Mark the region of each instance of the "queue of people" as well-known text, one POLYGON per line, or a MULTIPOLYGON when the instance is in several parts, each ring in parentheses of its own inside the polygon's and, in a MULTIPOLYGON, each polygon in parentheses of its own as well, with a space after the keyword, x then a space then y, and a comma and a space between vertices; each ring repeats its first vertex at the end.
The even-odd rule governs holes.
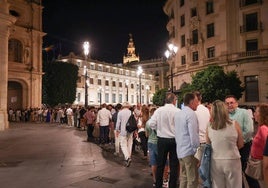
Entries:
MULTIPOLYGON (((249 113, 249 110, 240 107, 235 96, 231 95, 226 96, 224 101, 217 100, 206 106, 202 104, 202 96, 200 92, 196 91, 184 94, 182 109, 177 108, 177 98, 175 94, 171 93, 167 93, 165 99, 165 106, 159 107, 139 104, 132 106, 127 102, 122 103, 115 106, 104 104, 98 109, 92 106, 85 108, 84 107, 74 108, 69 107, 53 109, 32 109, 22 114, 29 114, 28 121, 59 123, 80 128, 84 126, 87 130, 87 141, 95 141, 102 146, 113 143, 114 147, 114 155, 119 157, 122 152, 124 160, 124 164, 127 168, 131 166, 133 150, 135 148, 136 140, 139 140, 142 152, 142 159, 148 160, 151 167, 152 175, 152 186, 158 188, 165 187, 174 188, 178 187, 183 188, 197 188, 202 182, 199 169, 203 165, 207 165, 201 163, 203 152, 206 145, 210 145, 211 149, 211 155, 209 163, 209 187, 218 188, 240 188, 238 187, 261 188, 268 187, 268 104, 258 104, 254 113, 249 113), (262 161, 263 179, 257 179, 249 176, 246 172, 247 165, 249 158, 262 161), (126 131, 126 125, 131 114, 134 114, 137 124, 137 130, 132 132, 126 131), (254 133, 254 121, 257 127, 254 133)), ((10 109, 9 112, 9 121, 21 121, 21 118, 14 118, 14 114, 21 114, 10 109)))

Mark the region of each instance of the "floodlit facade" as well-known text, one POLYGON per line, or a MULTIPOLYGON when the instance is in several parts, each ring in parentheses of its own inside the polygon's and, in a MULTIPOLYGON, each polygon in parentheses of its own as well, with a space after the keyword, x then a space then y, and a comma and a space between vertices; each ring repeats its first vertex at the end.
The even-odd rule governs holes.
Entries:
POLYGON ((123 65, 115 65, 108 63, 90 59, 85 60, 85 58, 80 56, 75 55, 74 53, 71 53, 67 56, 58 58, 59 61, 67 62, 75 64, 79 67, 79 76, 77 84, 76 99, 74 105, 85 105, 85 82, 87 82, 88 88, 88 105, 98 106, 102 103, 113 104, 121 103, 127 101, 131 104, 135 104, 140 103, 140 98, 142 104, 151 104, 153 95, 155 92, 155 80, 154 75, 148 73, 143 71, 140 78, 137 74, 137 69, 121 66, 123 65), (87 69, 87 78, 86 80, 85 73, 87 69), (141 82, 141 88, 139 87, 141 82))
POLYGON ((183 0, 168 0, 163 8, 165 13, 169 16, 169 21, 166 26, 169 33, 170 38, 169 42, 179 47, 178 51, 173 59, 169 59, 170 67, 173 71, 174 86, 177 91, 183 84, 191 82, 191 76, 210 65, 219 65, 223 67, 225 71, 235 70, 238 74, 240 79, 245 87, 245 91, 240 101, 241 104, 250 105, 254 105, 260 102, 267 102, 268 94, 268 18, 267 14, 268 10, 268 1, 254 0, 183 0))
POLYGON ((0 0, 0 42, 1 46, 0 55, 1 66, 0 73, 0 80, 1 84, 0 91, 0 130, 8 129, 7 110, 9 108, 18 109, 33 107, 41 107, 41 95, 42 89, 41 85, 42 81, 42 43, 44 34, 42 31, 42 11, 41 0, 34 0, 30 1, 26 0, 0 0))

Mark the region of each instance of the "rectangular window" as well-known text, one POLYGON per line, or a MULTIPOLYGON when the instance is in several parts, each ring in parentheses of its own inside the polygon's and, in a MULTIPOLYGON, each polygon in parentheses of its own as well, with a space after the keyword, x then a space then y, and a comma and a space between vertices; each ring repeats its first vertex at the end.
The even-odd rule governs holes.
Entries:
POLYGON ((198 60, 198 51, 196 51, 192 53, 193 58, 193 62, 199 61, 198 60))
POLYGON ((142 102, 140 103, 144 104, 144 96, 142 94, 141 100, 142 98, 142 102))
POLYGON ((81 93, 78 93, 77 97, 77 101, 80 102, 81 98, 81 93))
POLYGON ((132 82, 131 84, 131 89, 135 88, 134 87, 134 84, 132 82))
POLYGON ((254 13, 248 14, 245 16, 246 22, 246 31, 253 31, 258 29, 258 16, 256 12, 254 13))
POLYGON ((210 14, 214 12, 213 2, 214 1, 210 0, 206 2, 206 14, 210 14))
POLYGON ((123 70, 121 68, 119 71, 120 76, 121 75, 123 74, 123 70))
POLYGON ((114 67, 113 71, 116 75, 117 73, 117 69, 115 68, 114 67))
POLYGON ((116 87, 116 82, 114 81, 112 81, 112 86, 115 87, 116 87))
POLYGON ((181 8, 184 4, 185 3, 184 0, 180 0, 180 6, 181 8))
POLYGON ((246 43, 246 51, 257 51, 258 49, 258 40, 257 39, 253 39, 251 40, 247 40, 246 43))
POLYGON ((181 38, 181 47, 185 47, 185 35, 182 35, 181 38))
POLYGON ((94 79, 93 78, 89 78, 90 82, 90 84, 94 85, 92 84, 94 84, 94 79))
POLYGON ((112 103, 116 103, 116 94, 112 94, 112 103))
POLYGON ((215 47, 209 47, 211 48, 207 48, 207 54, 208 58, 214 58, 215 56, 215 47))
POLYGON ((258 80, 258 76, 256 75, 252 76, 246 76, 245 79, 245 101, 248 102, 259 102, 259 95, 258 80))
POLYGON ((180 20, 180 25, 182 28, 185 24, 185 15, 181 15, 180 20))
POLYGON ((134 95, 131 95, 131 103, 134 103, 134 95))
POLYGON ((119 87, 123 88, 122 87, 122 82, 119 82, 119 87))
POLYGON ((107 93, 105 93, 105 103, 109 103, 109 94, 107 93))
POLYGON ((214 35, 214 23, 210 23, 212 24, 207 24, 207 38, 213 37, 214 35))
POLYGON ((185 65, 186 63, 186 56, 184 55, 182 56, 181 57, 181 65, 185 65))
POLYGON ((98 67, 98 71, 102 71, 103 69, 103 68, 100 64, 98 67))
POLYGON ((196 29, 192 31, 192 44, 198 44, 198 30, 196 29))
POLYGON ((119 103, 122 103, 122 94, 119 94, 119 103))
POLYGON ((98 79, 98 85, 102 85, 101 80, 102 79, 98 79))
POLYGON ((105 86, 109 86, 109 80, 105 80, 105 86))
POLYGON ((92 70, 96 69, 95 68, 94 64, 90 64, 90 69, 92 70))
POLYGON ((191 9, 191 17, 193 17, 197 16, 197 11, 196 7, 195 7, 191 9))

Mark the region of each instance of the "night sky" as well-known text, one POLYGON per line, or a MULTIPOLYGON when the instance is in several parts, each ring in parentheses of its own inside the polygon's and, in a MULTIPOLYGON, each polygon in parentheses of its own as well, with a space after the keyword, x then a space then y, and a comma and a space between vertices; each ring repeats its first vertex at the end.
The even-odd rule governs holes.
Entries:
POLYGON ((56 57, 58 54, 67 55, 72 51, 76 54, 83 54, 82 43, 87 40, 91 43, 90 55, 92 59, 103 61, 110 63, 122 63, 123 55, 127 54, 127 47, 129 40, 129 33, 132 33, 137 54, 139 55, 141 60, 163 57, 164 52, 168 41, 168 33, 166 29, 168 18, 162 10, 166 0, 77 0, 43 0, 43 31, 48 34, 44 38, 43 48, 54 44, 54 53, 56 57))

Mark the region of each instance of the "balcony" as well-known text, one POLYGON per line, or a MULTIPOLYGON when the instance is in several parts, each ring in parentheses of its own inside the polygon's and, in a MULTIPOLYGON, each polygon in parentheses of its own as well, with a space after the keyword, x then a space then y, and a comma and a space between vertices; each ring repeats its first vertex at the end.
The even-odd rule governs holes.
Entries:
POLYGON ((240 0, 240 7, 243 7, 256 4, 260 4, 258 5, 262 4, 262 0, 240 0))
POLYGON ((260 23, 250 24, 252 25, 248 24, 240 26, 240 33, 242 33, 254 31, 258 31, 262 32, 263 30, 263 26, 262 22, 258 22, 260 23))

